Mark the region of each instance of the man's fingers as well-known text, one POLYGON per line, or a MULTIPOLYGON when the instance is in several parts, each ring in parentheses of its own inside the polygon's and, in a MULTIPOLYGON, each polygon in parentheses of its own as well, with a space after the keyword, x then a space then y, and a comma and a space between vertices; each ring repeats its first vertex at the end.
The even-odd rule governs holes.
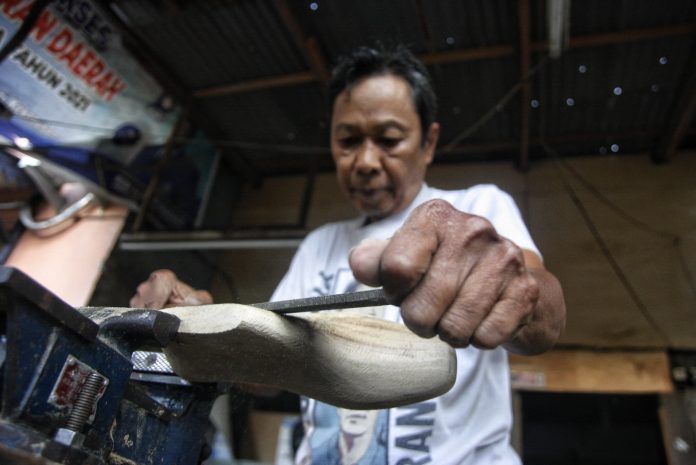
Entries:
MULTIPOLYGON (((387 296, 393 303, 401 305, 403 300, 410 297, 426 275, 437 278, 442 276, 441 270, 433 269, 431 265, 435 254, 441 252, 438 229, 432 227, 431 221, 437 222, 433 215, 421 214, 423 210, 417 209, 409 218, 405 224, 396 232, 383 252, 379 268, 380 280, 387 296)), ((439 300, 439 296, 431 296, 439 300)))
POLYGON ((441 339, 455 347, 464 347, 470 344, 481 349, 492 349, 509 341, 530 321, 534 307, 537 301, 539 292, 537 282, 530 275, 519 275, 513 277, 506 283, 500 293, 478 293, 471 299, 460 299, 443 317, 438 327, 438 333, 441 339))
POLYGON ((129 304, 132 307, 154 309, 160 309, 165 307, 168 302, 177 282, 176 275, 169 270, 158 270, 150 274, 147 280, 139 285, 134 296, 130 299, 129 304))
MULTIPOLYGON (((461 292, 461 283, 469 272, 466 261, 444 249, 440 249, 430 260, 428 269, 419 282, 401 302, 401 314, 407 327, 417 334, 424 337, 431 337, 435 335, 441 318, 448 315, 461 292)), ((460 318, 458 326, 471 326, 471 332, 475 326, 474 322, 465 324, 460 318)), ((469 312, 459 312, 468 319, 469 312)))
POLYGON ((195 306, 212 304, 213 302, 212 296, 205 290, 195 290, 191 288, 189 293, 180 298, 179 298, 177 302, 170 302, 174 305, 171 306, 195 306))
POLYGON ((422 336, 434 336, 442 318, 457 320, 448 326, 460 328, 457 334, 447 334, 457 339, 459 345, 465 345, 484 314, 485 300, 492 305, 500 292, 500 286, 488 285, 489 280, 496 284, 496 279, 483 279, 492 273, 480 265, 490 243, 500 241, 490 223, 482 218, 456 211, 451 205, 442 201, 432 201, 416 209, 404 226, 395 235, 382 260, 382 278, 385 289, 394 293, 401 289, 405 294, 400 308, 404 321, 411 330, 422 336), (391 260, 401 265, 403 270, 389 265, 391 260), (477 269, 481 271, 477 275, 471 276, 477 269))
POLYGON ((381 286, 379 271, 380 263, 382 255, 389 241, 377 239, 365 239, 352 249, 349 255, 349 263, 354 275, 358 281, 373 287, 381 286))
POLYGON ((520 303, 512 299, 505 299, 498 302, 472 335, 470 343, 474 346, 480 349, 492 349, 505 343, 514 337, 516 333, 528 323, 531 315, 532 310, 532 306, 521 306, 520 303))
POLYGON ((418 334, 437 333, 441 339, 456 347, 464 347, 470 344, 477 330, 504 294, 507 287, 513 278, 516 265, 500 258, 504 253, 500 248, 490 249, 485 254, 457 254, 445 247, 437 253, 433 259, 429 272, 420 284, 404 302, 401 309, 405 319, 413 320, 420 319, 421 328, 418 334))

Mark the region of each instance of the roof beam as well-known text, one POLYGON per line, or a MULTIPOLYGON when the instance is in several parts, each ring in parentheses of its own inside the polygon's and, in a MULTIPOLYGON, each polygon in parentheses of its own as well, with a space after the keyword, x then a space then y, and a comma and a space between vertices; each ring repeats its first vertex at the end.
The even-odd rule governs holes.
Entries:
POLYGON ((494 46, 489 46, 448 51, 444 51, 429 53, 418 57, 426 64, 436 64, 458 62, 472 61, 482 59, 505 57, 513 55, 516 49, 511 45, 498 45, 494 46))
MULTIPOLYGON (((609 33, 583 35, 570 38, 569 48, 577 48, 601 46, 670 37, 696 34, 696 22, 678 25, 654 28, 646 28, 609 33)), ((296 85, 320 80, 314 71, 304 72, 254 80, 200 89, 193 92, 194 97, 201 97, 216 96, 270 88, 296 85)), ((480 60, 513 56, 517 52, 514 46, 505 44, 431 53, 418 56, 424 63, 429 65, 480 60)), ((540 52, 549 49, 546 41, 530 42, 530 52, 540 52)))
POLYGON ((530 119, 531 82, 527 77, 530 70, 531 53, 530 24, 530 7, 529 0, 519 0, 518 5, 519 38, 520 58, 520 79, 521 83, 520 96, 520 131, 519 155, 517 161, 517 168, 522 171, 527 171, 529 168, 529 141, 530 119))
MULTIPOLYGON (((569 38, 569 48, 573 49, 611 45, 647 40, 651 40, 670 37, 696 34, 696 24, 692 23, 661 27, 636 29, 606 33, 582 35, 569 38)), ((531 48, 533 52, 541 52, 548 50, 548 44, 544 41, 538 41, 531 44, 531 48)))
POLYGON ((688 127, 696 112, 696 89, 692 88, 689 95, 678 101, 682 106, 681 110, 672 112, 676 116, 676 124, 673 124, 662 137, 659 148, 652 154, 653 161, 657 163, 668 162, 674 155, 680 146, 687 132, 688 127))
MULTIPOLYGON (((653 128, 647 128, 607 134, 603 132, 591 133, 580 133, 562 134, 544 137, 543 139, 535 138, 529 138, 529 147, 539 146, 543 143, 552 144, 559 144, 592 141, 615 141, 639 138, 653 137, 659 134, 660 130, 653 128)), ((459 155, 471 153, 480 153, 500 151, 509 151, 519 148, 519 143, 511 140, 507 141, 486 142, 465 144, 449 149, 441 149, 437 151, 438 155, 446 158, 451 155, 459 155)))
POLYGON ((651 40, 670 37, 686 35, 692 35, 696 33, 696 24, 691 23, 675 25, 670 26, 620 31, 618 32, 599 34, 594 34, 572 37, 570 39, 569 48, 582 48, 633 42, 645 40, 651 40))
POLYGON ((679 90, 676 94, 671 107, 665 128, 656 147, 651 154, 652 162, 659 163, 669 162, 683 141, 690 124, 693 120, 696 112, 696 46, 693 46, 690 55, 686 69, 682 77, 679 90))
POLYGON ((431 31, 429 27, 427 22, 423 0, 415 0, 414 6, 416 10, 416 15, 418 19, 421 31, 425 39, 427 46, 427 50, 432 53, 435 49, 435 46, 431 31))
POLYGON ((302 53, 306 61, 318 80, 325 83, 329 78, 330 74, 328 68, 327 61, 320 50, 319 45, 315 37, 310 37, 303 31, 288 4, 286 0, 275 0, 274 4, 280 16, 293 38, 296 46, 302 53))
POLYGON ((263 90, 278 87, 283 87, 317 81, 317 78, 313 72, 300 72, 302 73, 289 74, 273 77, 254 80, 233 84, 223 85, 211 87, 194 91, 193 95, 197 98, 219 96, 247 92, 257 90, 263 90))

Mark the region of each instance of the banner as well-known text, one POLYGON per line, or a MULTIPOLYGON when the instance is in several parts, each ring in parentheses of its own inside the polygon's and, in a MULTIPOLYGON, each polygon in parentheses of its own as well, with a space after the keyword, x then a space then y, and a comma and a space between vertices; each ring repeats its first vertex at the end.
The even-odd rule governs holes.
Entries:
MULTIPOLYGON (((178 111, 171 99, 155 81, 126 51, 116 30, 93 2, 86 0, 55 0, 45 9, 22 45, 13 51, 0 65, 0 102, 12 116, 11 121, 18 126, 50 140, 58 145, 98 149, 126 164, 135 156, 135 151, 120 152, 103 141, 110 141, 117 129, 125 127, 139 135, 138 147, 164 144, 172 130, 178 111)), ((19 28, 31 9, 34 0, 0 0, 0 46, 4 46, 19 28)))

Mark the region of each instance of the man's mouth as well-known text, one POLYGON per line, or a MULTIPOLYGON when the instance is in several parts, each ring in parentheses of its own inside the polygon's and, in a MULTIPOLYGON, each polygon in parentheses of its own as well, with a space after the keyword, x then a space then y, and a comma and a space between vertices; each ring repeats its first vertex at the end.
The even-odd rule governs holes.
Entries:
POLYGON ((382 187, 378 188, 354 188, 350 191, 354 196, 362 198, 372 198, 376 196, 381 195, 389 191, 389 187, 382 187))

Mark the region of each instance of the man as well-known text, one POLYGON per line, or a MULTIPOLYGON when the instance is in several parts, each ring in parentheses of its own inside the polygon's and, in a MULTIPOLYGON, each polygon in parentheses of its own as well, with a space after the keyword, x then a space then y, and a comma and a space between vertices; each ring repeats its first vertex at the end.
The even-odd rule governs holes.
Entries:
MULTIPOLYGON (((558 339, 565 324, 565 305, 560 284, 544 267, 538 252, 511 197, 490 184, 457 191, 441 191, 424 184, 425 172, 433 159, 440 129, 435 119, 436 102, 425 67, 404 48, 388 51, 360 48, 342 60, 334 70, 328 91, 332 105, 331 148, 341 189, 363 215, 354 220, 325 225, 310 233, 298 249, 289 269, 271 299, 278 300, 352 291, 362 284, 383 287, 392 305, 379 310, 384 318, 403 322, 414 332, 425 337, 437 336, 457 348, 458 370, 455 387, 441 397, 412 406, 388 410, 386 421, 386 438, 378 443, 369 463, 396 464, 459 464, 520 463, 508 442, 511 425, 510 389, 506 350, 524 354, 537 354, 550 348, 558 339)), ((330 438, 336 437, 341 425, 333 409, 309 398, 302 401, 305 436, 298 452, 297 463, 320 463, 330 438)), ((142 307, 156 286, 145 284, 130 304, 142 307)), ((180 302, 161 298, 154 305, 180 302)))

